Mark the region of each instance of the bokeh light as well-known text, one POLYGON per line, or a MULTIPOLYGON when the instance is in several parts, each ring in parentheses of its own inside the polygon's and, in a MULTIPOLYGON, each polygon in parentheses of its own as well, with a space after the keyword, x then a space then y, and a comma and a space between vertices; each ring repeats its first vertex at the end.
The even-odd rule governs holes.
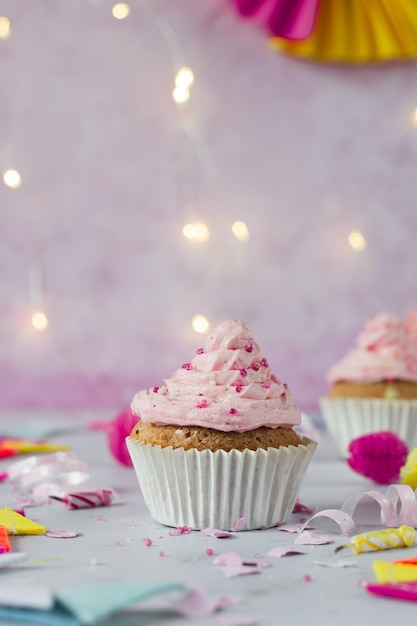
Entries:
POLYGON ((232 231, 234 235, 238 240, 242 242, 246 242, 248 241, 250 236, 248 228, 244 221, 235 221, 232 226, 232 231))
POLYGON ((31 322, 32 320, 32 325, 36 330, 40 331, 44 331, 48 328, 49 324, 48 320, 44 312, 40 311, 35 311, 32 315, 31 322))
POLYGON ((115 18, 120 20, 126 18, 130 13, 130 6, 126 3, 118 3, 114 5, 112 9, 112 13, 115 18))
POLYGON ((183 228, 183 233, 184 237, 190 240, 198 242, 205 242, 209 239, 210 235, 209 231, 207 227, 204 223, 186 223, 183 228))
POLYGON ((10 37, 11 31, 10 26, 10 22, 8 18, 3 16, 0 16, 0 39, 6 40, 10 37))
POLYGON ((7 186, 14 189, 19 188, 22 182, 22 181, 21 177, 18 171, 10 168, 10 169, 5 170, 3 173, 3 180, 6 186, 7 186))
POLYGON ((198 314, 196 314, 192 319, 192 326, 195 332, 202 334, 206 332, 209 328, 209 323, 207 319, 204 315, 198 314))
POLYGON ((177 73, 175 79, 175 83, 176 87, 188 89, 194 81, 194 75, 192 71, 189 67, 182 67, 177 73))
POLYGON ((366 246, 366 241, 363 235, 360 231, 352 231, 349 235, 348 239, 349 243, 350 246, 356 251, 363 251, 366 246))

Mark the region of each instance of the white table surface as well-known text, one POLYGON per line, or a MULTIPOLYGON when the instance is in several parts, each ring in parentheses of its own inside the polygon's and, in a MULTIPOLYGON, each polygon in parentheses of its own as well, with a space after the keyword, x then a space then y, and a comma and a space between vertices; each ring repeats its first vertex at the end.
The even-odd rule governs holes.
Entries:
MULTIPOLYGON (((143 501, 134 470, 117 463, 109 453, 104 432, 90 430, 81 419, 75 430, 48 436, 49 441, 69 444, 81 459, 88 462, 91 475, 89 485, 114 488, 120 498, 112 506, 71 511, 58 502, 25 509, 26 515, 50 529, 78 530, 81 535, 71 539, 58 539, 45 536, 16 536, 11 538, 13 551, 23 551, 29 555, 28 561, 0 571, 0 584, 21 586, 44 585, 56 590, 71 586, 123 580, 178 581, 204 589, 212 598, 227 597, 237 599, 237 603, 209 617, 187 620, 171 610, 169 599, 161 596, 106 620, 101 624, 127 626, 178 626, 191 623, 206 626, 219 624, 219 619, 234 616, 251 617, 262 626, 309 624, 350 626, 371 621, 380 626, 393 626, 400 615, 402 623, 414 623, 417 615, 417 604, 370 595, 361 586, 361 581, 375 581, 371 565, 374 559, 392 561, 397 558, 417 556, 417 547, 356 555, 349 549, 335 554, 335 547, 346 542, 335 522, 321 518, 316 522, 314 532, 329 537, 333 543, 320 546, 298 546, 307 554, 277 558, 265 555, 272 547, 293 545, 295 535, 273 529, 236 533, 232 539, 215 539, 196 531, 178 536, 169 536, 169 529, 152 520, 143 501), (256 575, 227 578, 219 565, 212 564, 215 556, 228 551, 236 552, 248 561, 257 554, 272 564, 256 575), (355 563, 353 567, 333 568, 317 565, 315 561, 335 562, 342 559, 355 563), (152 546, 146 547, 143 538, 151 538, 152 546), (211 557, 206 554, 207 547, 215 552, 211 557)), ((349 496, 375 488, 374 484, 351 470, 344 461, 337 458, 333 445, 324 431, 318 430, 319 445, 299 493, 302 503, 319 511, 330 508, 339 509, 349 496)), ((366 498, 361 506, 363 522, 356 532, 380 528, 379 509, 366 498)), ((0 506, 15 506, 17 495, 9 481, 0 484, 0 506)), ((0 472, 5 471, 12 461, 4 459, 0 461, 0 472)), ((7 420, 3 415, 0 425, 5 426, 7 420)), ((298 521, 298 515, 289 521, 298 521)))

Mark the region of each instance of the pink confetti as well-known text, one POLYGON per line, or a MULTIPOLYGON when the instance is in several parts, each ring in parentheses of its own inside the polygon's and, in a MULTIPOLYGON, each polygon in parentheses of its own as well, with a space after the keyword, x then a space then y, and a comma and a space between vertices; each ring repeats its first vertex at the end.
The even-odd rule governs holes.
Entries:
POLYGON ((205 535, 217 538, 229 538, 234 536, 231 532, 212 528, 206 528, 201 530, 201 532, 205 535))
POLYGON ((304 581, 307 582, 311 582, 312 580, 311 576, 308 574, 307 573, 304 577, 304 581))
POLYGON ((152 545, 152 540, 149 538, 144 538, 143 541, 146 546, 149 547, 152 545))
POLYGON ((295 539, 294 543, 304 545, 322 545, 332 543, 330 539, 323 536, 317 535, 308 531, 304 531, 295 539))
POLYGON ((206 550, 207 557, 208 556, 212 556, 214 552, 213 551, 213 550, 209 548, 209 549, 206 550))
POLYGON ((96 518, 97 521, 104 521, 104 516, 100 515, 97 515, 96 518))
POLYGON ((335 561, 314 561, 314 564, 322 567, 335 568, 339 568, 356 567, 356 563, 352 561, 342 560, 339 560, 335 561))
POLYGON ((78 536, 81 534, 77 531, 55 530, 49 530, 45 533, 47 537, 58 538, 73 538, 78 536))
POLYGON ((192 528, 190 527, 185 526, 181 526, 173 530, 169 531, 169 535, 172 536, 176 536, 186 534, 188 534, 192 532, 192 528))
POLYGON ((302 524, 284 524, 279 526, 278 527, 277 525, 276 530, 288 532, 293 533, 299 533, 307 528, 308 527, 302 524))
POLYGON ((210 599, 206 593, 202 589, 194 588, 189 590, 183 598, 174 602, 174 605, 177 611, 183 616, 189 618, 196 618, 208 616, 214 613, 221 608, 227 606, 232 603, 225 598, 221 598, 217 600, 210 599))
POLYGON ((217 556, 213 562, 216 565, 239 565, 243 562, 241 558, 237 553, 233 552, 225 552, 217 556))
POLYGON ((216 618, 216 622, 221 626, 259 626, 260 623, 259 619, 245 616, 246 617, 234 616, 224 616, 216 618))
POLYGON ((286 546, 288 547, 276 547, 271 550, 266 554, 269 556, 273 556, 278 557, 289 556, 305 554, 303 551, 295 549, 292 547, 286 546))
POLYGON ((166 553, 162 551, 160 551, 159 554, 160 557, 165 557, 166 555, 166 553))
POLYGON ((292 512, 294 514, 303 514, 312 515, 314 512, 314 508, 310 508, 303 504, 299 498, 297 498, 297 499, 292 512))
POLYGON ((245 518, 242 517, 237 520, 235 524, 231 530, 234 532, 238 532, 241 531, 244 526, 246 522, 245 518))
POLYGON ((0 474, 0 482, 6 480, 8 478, 8 474, 7 472, 3 472, 1 473, 0 474))
POLYGON ((261 568, 271 567, 271 564, 267 562, 255 559, 252 561, 244 561, 236 552, 227 552, 219 555, 212 563, 216 565, 223 565, 223 572, 228 577, 242 576, 256 574, 260 573, 261 568))

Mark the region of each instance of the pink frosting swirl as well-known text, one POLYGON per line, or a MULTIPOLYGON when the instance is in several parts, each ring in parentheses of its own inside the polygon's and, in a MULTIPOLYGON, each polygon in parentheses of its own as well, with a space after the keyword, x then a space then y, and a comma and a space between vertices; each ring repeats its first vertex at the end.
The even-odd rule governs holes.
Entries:
POLYGON ((387 313, 380 313, 366 324, 365 328, 356 339, 356 347, 349 351, 347 355, 330 369, 327 377, 330 384, 343 380, 364 383, 371 383, 380 381, 397 379, 407 381, 417 382, 417 345, 412 340, 404 325, 393 316, 387 313))
POLYGON ((414 342, 417 343, 417 308, 415 308, 409 313, 404 322, 404 324, 405 328, 410 335, 414 342))
POLYGON ((266 359, 261 358, 258 344, 253 340, 249 327, 241 321, 230 319, 215 328, 207 338, 204 349, 198 350, 192 361, 177 369, 162 387, 139 391, 134 397, 131 406, 132 412, 144 422, 150 422, 157 425, 193 425, 213 428, 222 431, 244 432, 263 426, 272 428, 297 426, 301 421, 300 411, 294 403, 288 388, 273 375, 266 359))

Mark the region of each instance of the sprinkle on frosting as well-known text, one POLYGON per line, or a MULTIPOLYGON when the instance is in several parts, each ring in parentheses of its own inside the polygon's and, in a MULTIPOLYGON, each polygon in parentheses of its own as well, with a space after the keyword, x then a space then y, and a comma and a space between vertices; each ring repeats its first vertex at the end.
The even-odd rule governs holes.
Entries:
POLYGON ((330 384, 344 380, 365 383, 371 383, 381 381, 403 380, 417 382, 417 345, 411 339, 404 325, 393 316, 387 313, 381 313, 368 322, 363 330, 356 339, 355 346, 345 357, 331 368, 328 374, 328 380, 330 384))
POLYGON ((150 422, 156 425, 192 425, 212 428, 222 431, 244 432, 263 426, 272 428, 299 425, 301 421, 300 411, 293 401, 287 386, 274 376, 266 359, 261 357, 259 345, 252 338, 249 327, 241 321, 229 319, 213 330, 207 338, 204 348, 198 350, 191 363, 185 363, 174 372, 170 378, 164 381, 163 392, 154 393, 153 389, 140 391, 134 396, 131 406, 132 412, 144 422, 150 422))

